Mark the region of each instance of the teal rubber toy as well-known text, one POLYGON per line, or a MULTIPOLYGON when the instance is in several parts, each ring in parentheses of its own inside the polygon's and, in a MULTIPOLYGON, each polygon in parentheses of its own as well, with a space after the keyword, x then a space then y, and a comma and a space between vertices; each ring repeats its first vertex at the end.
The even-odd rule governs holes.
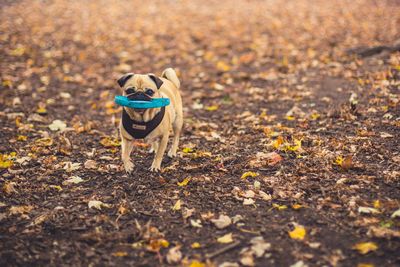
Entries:
POLYGON ((115 96, 115 100, 114 98, 115 103, 121 106, 125 106, 131 108, 143 109, 154 108, 162 107, 167 106, 171 103, 169 98, 154 98, 150 101, 134 100, 130 100, 125 96, 115 96))

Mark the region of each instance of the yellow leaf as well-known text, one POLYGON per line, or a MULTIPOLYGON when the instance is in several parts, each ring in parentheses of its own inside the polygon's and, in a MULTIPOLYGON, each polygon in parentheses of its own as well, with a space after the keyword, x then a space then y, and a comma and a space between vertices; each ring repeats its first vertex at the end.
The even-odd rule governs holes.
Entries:
POLYGON ((43 106, 39 106, 37 110, 36 109, 36 113, 41 114, 46 114, 47 112, 46 108, 43 106))
POLYGON ((340 166, 342 166, 344 160, 342 156, 338 156, 335 161, 336 164, 340 166))
POLYGON ((59 191, 62 191, 63 190, 61 186, 57 185, 50 185, 50 187, 55 189, 59 191))
POLYGON ((295 119, 295 117, 293 116, 286 116, 286 119, 290 121, 296 120, 295 119))
POLYGON ((183 153, 192 153, 193 151, 193 149, 188 147, 186 147, 182 149, 183 153))
POLYGON ((15 49, 11 51, 10 55, 15 56, 22 56, 25 52, 25 48, 22 46, 20 46, 15 49))
POLYGON ((366 254, 371 251, 374 251, 378 249, 378 246, 373 242, 360 242, 362 243, 358 243, 352 247, 354 248, 352 249, 359 250, 357 251, 361 254, 366 254))
POLYGON ((359 267, 375 267, 375 265, 374 264, 364 263, 360 263, 356 266, 359 267))
POLYGON ((214 111, 218 109, 219 107, 216 105, 211 105, 213 106, 209 106, 205 107, 205 110, 210 111, 214 111))
POLYGON ((181 187, 185 186, 189 183, 190 179, 188 176, 187 178, 185 178, 182 182, 178 182, 177 185, 181 187))
POLYGON ((197 242, 195 242, 191 244, 191 248, 196 249, 201 247, 201 244, 197 242))
POLYGON ((246 172, 242 174, 241 179, 246 179, 248 177, 255 177, 259 175, 258 173, 249 171, 250 172, 246 172))
POLYGON ((124 257, 128 255, 128 253, 127 252, 123 252, 119 251, 120 252, 116 252, 112 254, 113 256, 118 257, 124 257))
POLYGON ((46 137, 48 138, 41 138, 36 140, 35 143, 39 146, 43 146, 48 147, 52 145, 53 143, 53 139, 46 137))
POLYGON ((230 70, 232 68, 229 65, 222 61, 218 61, 216 66, 219 71, 221 71, 225 72, 230 70))
POLYGON ((317 113, 313 113, 312 115, 311 113, 311 119, 313 120, 317 120, 320 116, 321 115, 317 113))
POLYGON ((161 239, 160 241, 160 245, 165 248, 169 247, 169 243, 170 245, 169 241, 165 240, 166 239, 161 239))
POLYGON ((293 231, 289 231, 289 234, 290 238, 298 240, 303 240, 306 234, 306 231, 304 227, 299 225, 296 225, 294 230, 293 231))
POLYGON ((9 168, 12 166, 13 162, 14 161, 12 161, 10 156, 6 154, 0 154, 0 169, 4 169, 9 168))
POLYGON ((221 237, 217 238, 217 242, 222 243, 229 243, 233 242, 232 233, 229 233, 221 237))
POLYGON ((189 266, 190 267, 205 267, 207 266, 203 263, 196 260, 193 260, 189 266))
POLYGON ((295 145, 294 146, 288 145, 290 144, 286 145, 286 150, 293 151, 298 151, 301 147, 301 140, 295 139, 294 142, 295 145))
POLYGON ((18 141, 26 141, 27 140, 27 136, 22 135, 18 135, 17 138, 18 141))
POLYGON ((179 200, 181 199, 177 200, 172 209, 175 211, 182 209, 181 208, 181 200, 179 200))
POLYGON ((101 144, 105 147, 109 148, 112 147, 116 147, 120 146, 120 141, 114 138, 106 137, 102 139, 101 138, 100 144, 101 144))
POLYGON ((284 210, 288 208, 286 205, 281 205, 273 203, 275 204, 271 205, 278 210, 284 210))
POLYGON ((375 200, 373 203, 374 208, 379 209, 381 205, 380 204, 380 200, 375 200))

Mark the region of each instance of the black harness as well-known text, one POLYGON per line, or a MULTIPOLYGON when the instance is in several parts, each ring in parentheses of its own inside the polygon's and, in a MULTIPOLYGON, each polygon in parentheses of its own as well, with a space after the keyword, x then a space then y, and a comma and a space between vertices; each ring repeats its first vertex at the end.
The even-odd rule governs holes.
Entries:
POLYGON ((152 120, 145 122, 138 121, 132 120, 128 114, 125 109, 123 109, 122 114, 122 123, 123 127, 133 138, 138 139, 142 139, 144 138, 154 130, 161 122, 164 116, 165 112, 165 107, 162 107, 161 109, 155 116, 152 120))

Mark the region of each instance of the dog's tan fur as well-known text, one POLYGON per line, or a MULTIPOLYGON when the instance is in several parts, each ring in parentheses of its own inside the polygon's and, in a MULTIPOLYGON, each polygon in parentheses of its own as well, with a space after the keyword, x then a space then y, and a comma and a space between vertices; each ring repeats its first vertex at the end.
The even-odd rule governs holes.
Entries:
MULTIPOLYGON (((166 149, 171 130, 173 130, 174 135, 172 145, 167 155, 171 157, 176 156, 179 143, 179 139, 183 123, 182 101, 179 91, 180 83, 175 72, 172 68, 165 69, 160 79, 164 82, 158 90, 154 81, 147 75, 135 74, 127 81, 123 87, 123 91, 125 96, 125 89, 133 86, 138 91, 145 91, 147 87, 153 89, 155 93, 152 97, 155 98, 165 97, 169 98, 171 103, 166 108, 164 117, 160 124, 145 138, 146 143, 151 144, 151 151, 156 153, 150 171, 160 171, 161 167, 161 162, 166 149)), ((121 144, 121 156, 126 172, 131 173, 134 167, 134 165, 130 157, 133 147, 133 137, 126 132, 121 123, 119 127, 122 141, 121 144)), ((161 109, 157 108, 146 109, 143 114, 140 113, 131 108, 124 107, 131 119, 138 121, 142 121, 146 122, 152 119, 161 109)))

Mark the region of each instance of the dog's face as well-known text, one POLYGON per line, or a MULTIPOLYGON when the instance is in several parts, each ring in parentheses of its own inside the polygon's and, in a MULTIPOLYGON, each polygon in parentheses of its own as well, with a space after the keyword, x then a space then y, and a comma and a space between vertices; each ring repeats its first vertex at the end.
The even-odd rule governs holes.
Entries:
MULTIPOLYGON (((160 98, 161 96, 159 90, 164 81, 152 74, 147 74, 143 75, 139 74, 128 73, 121 77, 118 81, 118 83, 123 90, 123 95, 132 100, 136 100, 149 101, 153 98, 160 98)), ((135 109, 124 107, 130 115, 134 117, 138 114, 143 115, 146 111, 151 109, 135 109)))

